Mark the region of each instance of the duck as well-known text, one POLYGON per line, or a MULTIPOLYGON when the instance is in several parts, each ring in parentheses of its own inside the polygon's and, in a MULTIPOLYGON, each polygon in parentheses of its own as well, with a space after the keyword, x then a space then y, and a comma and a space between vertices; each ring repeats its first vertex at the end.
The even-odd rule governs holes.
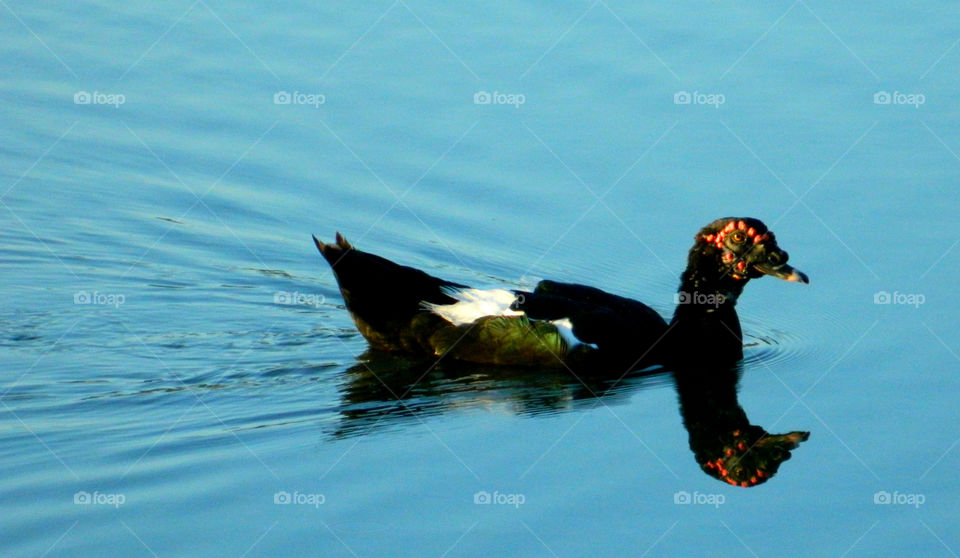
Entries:
POLYGON ((748 281, 766 276, 804 284, 810 283, 807 275, 788 264, 789 254, 779 247, 775 235, 760 219, 728 217, 715 220, 697 231, 675 296, 676 308, 669 322, 649 305, 587 285, 547 280, 539 281, 533 290, 502 288, 481 289, 435 277, 423 271, 356 249, 337 231, 334 242, 325 244, 313 235, 314 244, 333 271, 347 310, 360 333, 375 350, 493 365, 590 370, 615 368, 626 371, 657 365, 679 366, 707 364, 721 366, 739 362, 743 357, 743 335, 735 307, 748 281))

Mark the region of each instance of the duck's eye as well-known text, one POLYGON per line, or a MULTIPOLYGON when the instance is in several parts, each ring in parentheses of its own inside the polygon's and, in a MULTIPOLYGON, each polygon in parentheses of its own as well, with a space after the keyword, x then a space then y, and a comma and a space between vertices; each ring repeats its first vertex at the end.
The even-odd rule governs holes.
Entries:
POLYGON ((736 244, 741 244, 745 242, 747 237, 743 231, 738 230, 732 233, 730 237, 732 241, 736 244))
POLYGON ((781 263, 782 259, 781 255, 777 252, 771 252, 767 257, 768 263, 772 265, 777 265, 781 263))

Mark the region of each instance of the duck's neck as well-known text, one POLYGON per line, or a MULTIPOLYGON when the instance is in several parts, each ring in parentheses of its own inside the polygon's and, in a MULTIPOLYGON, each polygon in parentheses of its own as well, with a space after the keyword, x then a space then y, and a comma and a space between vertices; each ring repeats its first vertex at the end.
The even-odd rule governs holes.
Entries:
POLYGON ((680 360, 690 358, 713 362, 734 362, 742 358, 742 333, 735 306, 747 280, 718 274, 711 274, 695 267, 684 272, 676 298, 677 304, 671 324, 671 335, 675 348, 674 353, 681 356, 680 360))
POLYGON ((688 267, 681 277, 681 282, 677 292, 677 307, 674 319, 679 315, 713 314, 722 309, 732 311, 748 280, 748 279, 736 279, 729 275, 720 273, 713 270, 703 270, 696 267, 688 267))

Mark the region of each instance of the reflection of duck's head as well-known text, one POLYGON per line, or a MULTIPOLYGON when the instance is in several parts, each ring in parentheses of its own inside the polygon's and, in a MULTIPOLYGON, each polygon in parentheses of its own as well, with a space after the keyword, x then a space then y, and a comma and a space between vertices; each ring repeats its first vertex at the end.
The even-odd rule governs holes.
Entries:
POLYGON ((776 473, 781 463, 790 458, 790 451, 809 438, 809 432, 796 431, 784 434, 770 434, 760 426, 752 425, 738 402, 737 387, 741 366, 722 368, 677 370, 674 374, 685 424, 689 434, 689 443, 697 462, 708 475, 733 485, 749 487, 765 482, 776 473))
POLYGON ((798 447, 799 443, 808 439, 810 433, 797 431, 778 435, 770 434, 760 427, 751 425, 728 433, 721 438, 715 446, 697 452, 696 457, 702 468, 708 475, 736 486, 750 487, 765 482, 776 473, 781 463, 791 457, 790 450, 798 447))

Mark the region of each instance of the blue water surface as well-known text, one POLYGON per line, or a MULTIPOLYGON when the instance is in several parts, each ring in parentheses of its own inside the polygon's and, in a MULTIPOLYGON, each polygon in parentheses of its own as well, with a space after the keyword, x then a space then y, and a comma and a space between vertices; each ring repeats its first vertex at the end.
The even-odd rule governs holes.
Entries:
POLYGON ((949 2, 833 3, 811 0, 732 4, 701 2, 646 4, 625 1, 432 3, 419 1, 241 4, 211 0, 153 3, 7 1, 0 8, 0 258, 4 262, 0 386, 0 553, 4 556, 248 556, 957 555, 960 448, 958 299, 952 282, 960 269, 957 178, 960 170, 958 6, 949 2), (738 397, 751 422, 773 432, 810 431, 774 479, 752 489, 730 486, 705 475, 693 457, 670 374, 631 377, 603 392, 555 372, 451 371, 370 355, 309 235, 329 241, 338 230, 359 248, 470 285, 524 287, 544 278, 587 283, 646 302, 667 316, 693 235, 703 225, 728 214, 762 218, 812 282, 805 287, 768 279, 751 282, 738 307, 748 342, 738 397))

